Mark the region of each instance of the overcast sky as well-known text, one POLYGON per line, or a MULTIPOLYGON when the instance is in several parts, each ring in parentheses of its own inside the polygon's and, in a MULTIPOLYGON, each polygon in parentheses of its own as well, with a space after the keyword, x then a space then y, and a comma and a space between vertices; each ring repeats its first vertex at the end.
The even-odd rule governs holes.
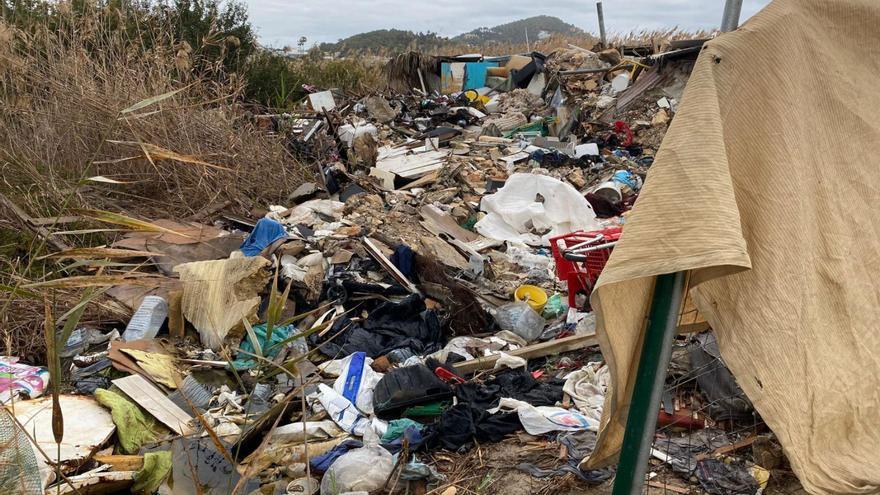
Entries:
MULTIPOLYGON (((594 0, 433 0, 296 0, 246 0, 252 20, 264 45, 279 47, 286 45, 295 46, 299 36, 307 36, 309 47, 316 42, 333 42, 357 33, 388 28, 417 31, 432 31, 444 36, 454 36, 479 27, 489 27, 536 15, 553 15, 588 32, 598 32, 594 0)), ((627 32, 642 28, 651 29, 677 26, 684 29, 716 28, 721 20, 724 0, 603 0, 607 32, 627 32)), ((770 0, 743 0, 741 22, 745 20, 767 4, 770 0)))

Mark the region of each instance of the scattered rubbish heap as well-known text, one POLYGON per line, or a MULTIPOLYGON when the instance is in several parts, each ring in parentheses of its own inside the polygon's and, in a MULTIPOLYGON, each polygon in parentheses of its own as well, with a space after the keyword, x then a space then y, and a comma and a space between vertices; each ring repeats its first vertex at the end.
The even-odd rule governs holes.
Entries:
MULTIPOLYGON (((579 493, 614 476, 613 466, 588 471, 578 467, 594 448, 610 376, 597 342, 589 295, 623 229, 682 94, 703 39, 656 46, 593 50, 575 46, 547 55, 537 52, 506 57, 401 55, 387 62, 388 90, 359 96, 313 87, 300 112, 251 116, 268 132, 283 133, 293 155, 318 167, 320 180, 291 191, 286 204, 269 206, 247 218, 227 213, 222 204, 199 220, 152 219, 114 241, 114 257, 147 260, 134 278, 106 283, 106 294, 131 308, 132 317, 123 327, 75 327, 58 349, 64 377, 57 408, 65 417, 61 450, 56 450, 48 371, 4 358, 2 436, 22 450, 20 463, 4 464, 0 485, 32 493, 285 493, 501 493, 518 484, 530 493, 579 493)), ((692 485, 714 494, 761 493, 773 470, 786 465, 779 447, 723 364, 705 320, 686 312, 667 384, 649 484, 685 494, 692 485)))

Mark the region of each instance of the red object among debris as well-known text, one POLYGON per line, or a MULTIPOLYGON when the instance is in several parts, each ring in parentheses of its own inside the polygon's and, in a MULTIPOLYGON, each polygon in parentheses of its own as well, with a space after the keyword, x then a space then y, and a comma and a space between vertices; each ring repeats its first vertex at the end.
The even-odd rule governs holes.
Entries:
POLYGON ((622 233, 622 228, 617 227, 596 231, 581 231, 550 238, 551 251, 556 263, 558 279, 568 283, 568 301, 569 307, 576 307, 576 298, 579 293, 589 297, 595 284, 609 257, 612 249, 622 233))
POLYGON ((625 122, 621 121, 614 121, 614 132, 622 138, 621 145, 624 146, 628 146, 632 145, 633 141, 633 133, 630 127, 625 122))

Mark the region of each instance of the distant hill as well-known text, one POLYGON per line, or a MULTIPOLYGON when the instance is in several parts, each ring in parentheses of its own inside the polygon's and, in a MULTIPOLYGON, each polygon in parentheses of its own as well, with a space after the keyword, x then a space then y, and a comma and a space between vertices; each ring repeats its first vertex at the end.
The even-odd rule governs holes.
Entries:
POLYGON ((489 28, 481 27, 451 38, 442 37, 434 33, 416 33, 408 30, 386 29, 357 34, 334 43, 325 43, 320 45, 320 49, 325 52, 338 52, 345 54, 368 52, 401 52, 409 50, 428 52, 467 45, 478 46, 494 43, 525 43, 527 31, 529 40, 533 42, 547 36, 555 34, 582 35, 584 31, 556 17, 541 15, 515 21, 489 28))
POLYGON ((349 53, 371 51, 403 52, 411 49, 415 50, 428 51, 448 43, 448 38, 439 36, 435 33, 415 33, 411 31, 392 29, 383 29, 357 34, 334 43, 324 43, 320 45, 320 49, 325 52, 336 52, 349 53))
POLYGON ((585 34, 583 30, 573 25, 566 23, 557 17, 541 15, 515 21, 490 28, 482 27, 455 37, 451 41, 462 42, 477 45, 494 42, 501 43, 526 43, 526 32, 530 41, 534 41, 553 34, 563 34, 576 35, 585 34))

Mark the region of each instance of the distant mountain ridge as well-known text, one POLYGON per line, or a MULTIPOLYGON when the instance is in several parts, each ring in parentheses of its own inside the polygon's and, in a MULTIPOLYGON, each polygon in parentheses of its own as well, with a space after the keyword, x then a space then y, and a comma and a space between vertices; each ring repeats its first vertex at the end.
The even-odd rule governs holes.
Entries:
POLYGON ((390 29, 377 30, 358 34, 340 40, 336 43, 322 43, 319 48, 325 52, 335 52, 350 53, 368 51, 402 52, 409 50, 428 51, 451 45, 466 45, 477 46, 489 43, 525 43, 527 35, 531 42, 553 34, 566 34, 571 35, 586 34, 581 29, 552 16, 540 15, 503 24, 493 27, 481 27, 451 38, 444 37, 432 32, 418 33, 406 30, 390 29))
POLYGON ((524 43, 528 40, 533 41, 545 36, 555 34, 564 34, 575 35, 586 34, 583 30, 573 25, 566 23, 557 17, 540 15, 507 23, 490 28, 482 27, 452 38, 453 41, 458 41, 478 44, 490 42, 511 43, 524 43))

